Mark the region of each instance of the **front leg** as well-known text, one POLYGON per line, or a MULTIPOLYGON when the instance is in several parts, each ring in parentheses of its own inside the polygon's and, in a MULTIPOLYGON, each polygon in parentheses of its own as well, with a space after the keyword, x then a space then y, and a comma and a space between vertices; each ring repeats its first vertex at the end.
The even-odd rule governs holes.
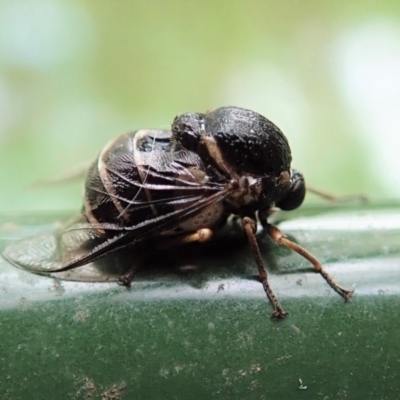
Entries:
POLYGON ((312 193, 332 203, 342 203, 357 202, 364 203, 368 202, 368 197, 362 194, 354 194, 342 196, 338 196, 315 188, 313 187, 307 186, 306 188, 307 192, 312 193))
POLYGON ((324 269, 321 263, 308 251, 301 246, 296 243, 291 241, 276 227, 270 224, 266 223, 265 225, 265 229, 268 234, 274 241, 276 244, 283 245, 293 250, 309 261, 313 266, 316 272, 318 272, 337 293, 343 297, 346 302, 349 300, 353 293, 353 290, 347 290, 338 285, 324 269))
POLYGON ((259 274, 260 279, 266 294, 269 299, 274 307, 274 311, 271 316, 271 318, 277 318, 281 319, 285 317, 287 313, 283 308, 280 303, 278 299, 272 290, 269 284, 267 272, 264 266, 263 262, 257 241, 255 234, 256 233, 257 223, 255 218, 246 216, 247 217, 242 218, 242 226, 246 234, 254 257, 256 262, 259 274))

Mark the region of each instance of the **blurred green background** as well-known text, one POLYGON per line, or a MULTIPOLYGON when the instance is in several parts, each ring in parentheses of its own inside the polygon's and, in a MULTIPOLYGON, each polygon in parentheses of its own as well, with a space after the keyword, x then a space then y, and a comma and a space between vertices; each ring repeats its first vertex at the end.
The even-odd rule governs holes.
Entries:
POLYGON ((399 197, 400 179, 398 170, 400 102, 400 3, 396 1, 317 1, 207 0, 192 2, 180 0, 97 1, 61 0, 0 0, 0 211, 7 212, 46 209, 78 209, 80 205, 80 185, 76 183, 44 189, 32 189, 28 185, 45 178, 53 178, 75 169, 94 157, 110 138, 127 131, 145 127, 168 128, 175 115, 187 111, 203 111, 225 105, 235 105, 258 111, 276 123, 289 138, 294 158, 293 166, 302 171, 311 185, 340 194, 363 192, 374 198, 399 197))

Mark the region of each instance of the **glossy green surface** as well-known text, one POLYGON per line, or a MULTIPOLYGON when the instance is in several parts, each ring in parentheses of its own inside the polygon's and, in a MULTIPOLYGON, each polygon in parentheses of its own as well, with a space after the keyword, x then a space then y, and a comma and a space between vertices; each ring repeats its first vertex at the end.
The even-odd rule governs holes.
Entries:
MULTIPOLYGON (((354 298, 347 304, 298 256, 285 249, 277 247, 260 233, 259 238, 264 259, 268 262, 271 284, 290 314, 283 322, 268 319, 272 310, 259 283, 250 277, 257 273, 250 252, 241 234, 233 230, 225 233, 217 244, 194 250, 194 255, 180 251, 171 268, 160 268, 142 272, 130 291, 113 283, 68 282, 34 275, 15 268, 0 259, 0 375, 0 392, 3 399, 84 398, 103 398, 148 399, 204 399, 208 398, 251 399, 341 399, 395 399, 400 397, 400 342, 398 332, 400 325, 400 208, 398 204, 380 206, 334 207, 304 208, 297 212, 276 217, 282 221, 279 227, 318 256, 335 279, 347 288, 356 285, 354 298)), ((45 216, 1 217, 1 245, 29 233, 49 229, 59 216, 54 214, 45 216)))

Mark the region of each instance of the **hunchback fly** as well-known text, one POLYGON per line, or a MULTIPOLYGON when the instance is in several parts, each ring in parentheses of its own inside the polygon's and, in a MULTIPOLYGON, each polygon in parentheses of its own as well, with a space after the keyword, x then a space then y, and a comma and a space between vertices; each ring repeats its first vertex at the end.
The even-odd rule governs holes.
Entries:
MULTIPOLYGON (((269 284, 268 277, 255 235, 258 220, 274 242, 292 249, 308 260, 334 290, 347 301, 352 296, 352 291, 344 289, 333 280, 314 256, 302 247, 287 238, 279 229, 268 222, 268 217, 274 209, 291 210, 298 208, 304 200, 306 189, 303 174, 291 168, 292 157, 287 139, 277 126, 256 112, 236 107, 223 107, 207 113, 186 113, 175 118, 170 131, 141 130, 117 137, 106 145, 86 174, 83 206, 80 217, 62 231, 53 243, 36 240, 12 244, 5 249, 4 256, 13 264, 36 273, 45 274, 68 271, 88 264, 122 248, 156 248, 155 243, 165 247, 207 241, 225 224, 230 214, 239 218, 257 265, 259 277, 266 293, 274 308, 272 317, 283 318, 286 313, 269 284)), ((129 286, 136 272, 134 267, 119 277, 121 284, 129 286)))

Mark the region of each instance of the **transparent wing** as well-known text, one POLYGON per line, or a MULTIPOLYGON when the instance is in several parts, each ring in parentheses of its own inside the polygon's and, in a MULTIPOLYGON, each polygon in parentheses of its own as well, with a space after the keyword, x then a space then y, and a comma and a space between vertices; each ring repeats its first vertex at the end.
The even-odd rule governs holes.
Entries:
POLYGON ((80 259, 93 252, 96 253, 96 247, 100 244, 107 245, 107 241, 94 230, 89 228, 88 224, 83 222, 82 216, 79 221, 68 225, 66 229, 48 232, 25 238, 18 240, 7 245, 3 251, 2 256, 12 264, 18 267, 38 274, 53 275, 58 278, 77 281, 101 281, 116 280, 121 273, 115 263, 113 268, 105 268, 106 264, 111 265, 109 262, 100 264, 92 262, 97 259, 88 260, 81 268, 64 269, 65 265, 77 264, 80 259), (80 228, 86 225, 85 229, 80 228))
POLYGON ((88 223, 83 215, 60 231, 36 236, 12 243, 5 248, 3 256, 15 266, 40 274, 53 274, 62 279, 92 281, 115 279, 132 266, 142 253, 153 247, 155 242, 161 239, 163 233, 171 230, 203 209, 222 200, 232 192, 231 186, 225 182, 201 184, 194 180, 192 172, 185 164, 192 165, 193 161, 185 159, 185 163, 173 160, 173 162, 154 163, 142 166, 147 178, 143 181, 129 181, 128 183, 151 193, 150 197, 137 196, 133 198, 126 198, 119 196, 119 200, 128 208, 131 215, 130 223, 122 225, 109 223, 88 223), (123 261, 115 255, 116 250, 130 247, 130 265, 122 265, 123 261), (155 206, 157 211, 150 214, 144 210, 154 209, 155 206), (140 216, 146 214, 146 219, 140 216))

